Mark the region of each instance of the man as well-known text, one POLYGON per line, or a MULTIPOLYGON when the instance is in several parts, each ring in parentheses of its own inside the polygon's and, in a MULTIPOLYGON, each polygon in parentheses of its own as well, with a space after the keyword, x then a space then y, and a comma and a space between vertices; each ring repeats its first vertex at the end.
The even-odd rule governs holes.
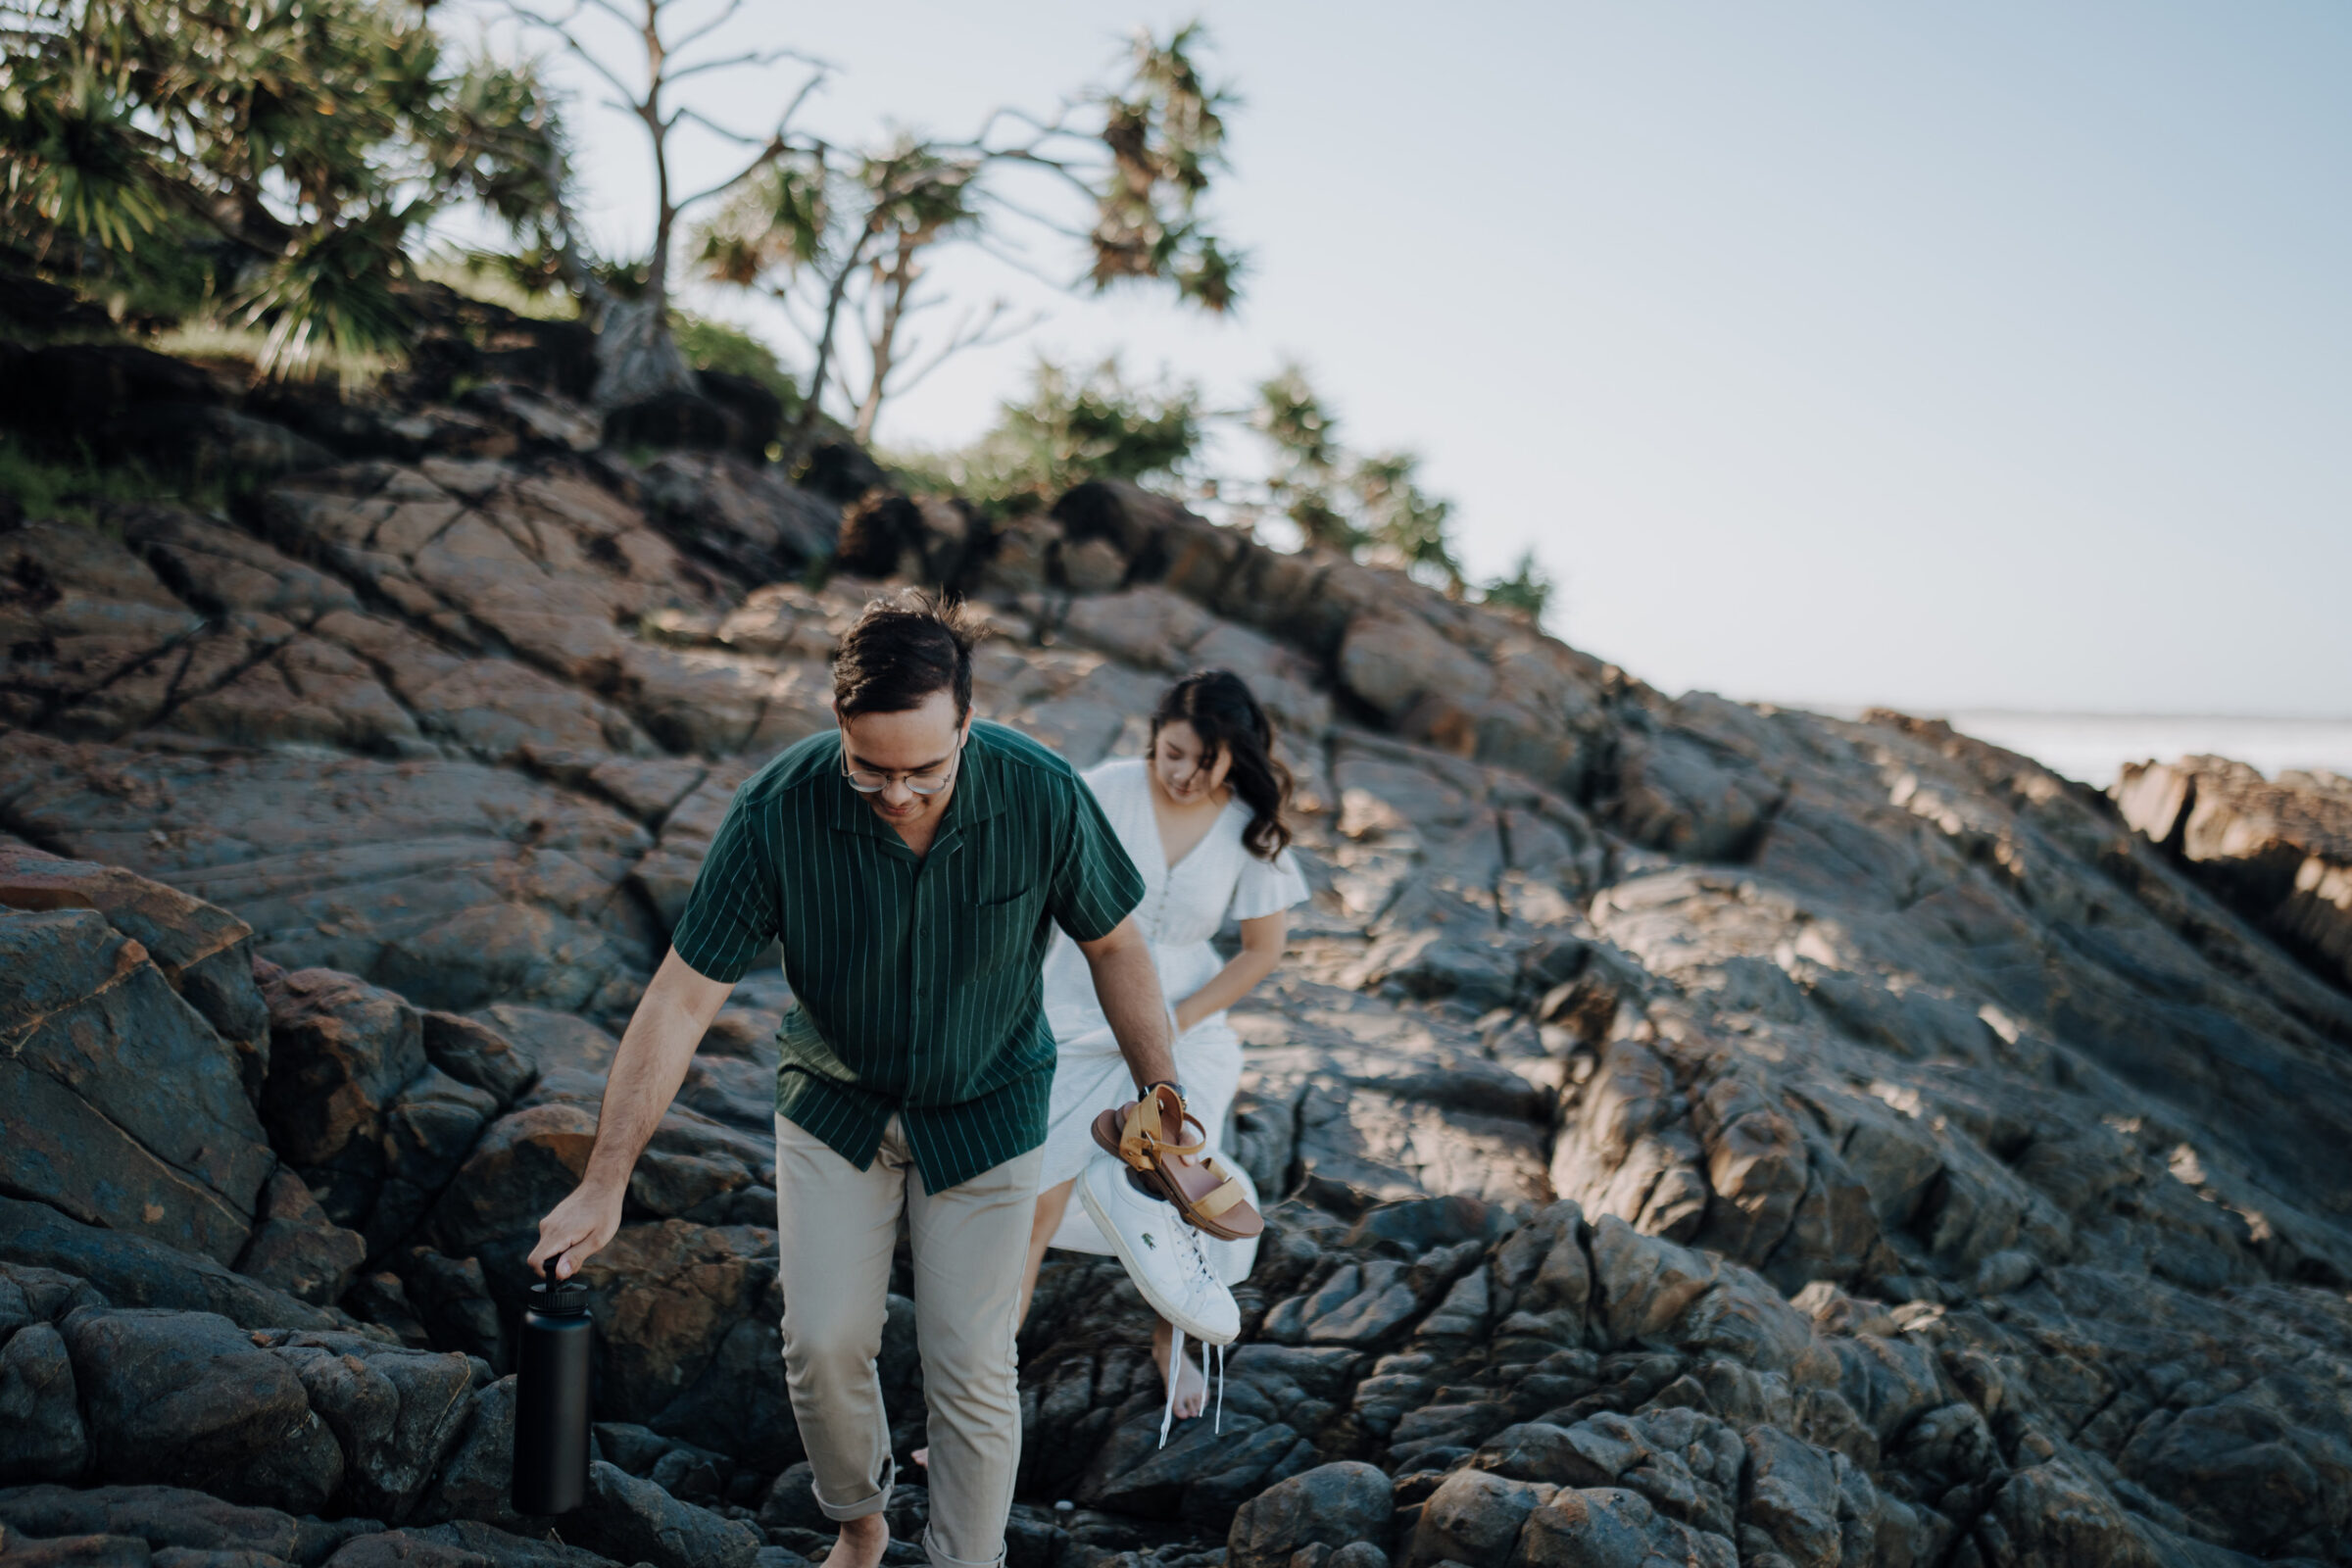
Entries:
POLYGON ((955 612, 923 602, 876 601, 845 635, 832 667, 838 729, 792 746, 739 788, 700 872, 665 957, 622 1038, 606 1092, 596 1143, 578 1189, 547 1215, 530 1258, 567 1277, 616 1232, 630 1171, 677 1090, 700 1039, 736 980, 777 940, 797 1002, 781 1031, 776 1112, 779 1254, 787 1383, 823 1511, 841 1525, 831 1568, 872 1568, 889 1541, 882 1515, 896 1474, 876 1369, 898 1217, 908 1218, 929 1426, 929 1560, 943 1568, 1001 1564, 1021 1437, 1013 1339, 1055 1054, 1041 1007, 1041 966, 1055 923, 1083 948, 1105 1013, 1139 1087, 1172 1080, 1171 1028, 1149 951, 1128 916, 1144 884, 1084 784, 1056 755, 1006 728, 970 719, 971 638, 955 612))

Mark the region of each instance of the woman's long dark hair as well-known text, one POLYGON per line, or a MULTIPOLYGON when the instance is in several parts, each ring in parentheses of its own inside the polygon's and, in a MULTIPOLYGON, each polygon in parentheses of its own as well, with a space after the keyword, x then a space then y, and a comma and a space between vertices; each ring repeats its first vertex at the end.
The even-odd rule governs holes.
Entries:
POLYGON ((1201 766, 1209 765, 1220 749, 1231 759, 1226 783, 1251 808, 1252 816, 1242 837, 1249 852, 1270 862, 1294 837, 1283 816, 1295 787, 1292 773, 1273 754, 1274 733, 1270 718, 1245 682, 1229 670, 1209 669, 1187 674, 1164 692, 1152 716, 1152 743, 1154 749, 1160 728, 1179 719, 1192 726, 1202 745, 1201 766))

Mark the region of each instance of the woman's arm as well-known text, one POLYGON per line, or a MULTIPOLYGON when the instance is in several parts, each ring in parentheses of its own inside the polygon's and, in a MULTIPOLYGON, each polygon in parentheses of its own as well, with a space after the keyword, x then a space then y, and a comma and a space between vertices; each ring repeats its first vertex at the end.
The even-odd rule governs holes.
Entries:
POLYGON ((1279 965, 1287 942, 1287 913, 1279 911, 1239 922, 1242 950, 1200 989, 1177 1003, 1174 1010, 1180 1032, 1239 1002, 1279 965))

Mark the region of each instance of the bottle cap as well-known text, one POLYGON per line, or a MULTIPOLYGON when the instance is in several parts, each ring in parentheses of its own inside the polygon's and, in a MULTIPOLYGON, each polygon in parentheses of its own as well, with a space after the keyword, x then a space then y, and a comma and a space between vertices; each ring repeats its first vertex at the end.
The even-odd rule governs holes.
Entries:
POLYGON ((578 1315, 587 1312, 588 1295, 587 1288, 576 1279, 559 1280, 555 1272, 556 1260, 551 1256, 544 1264, 544 1280, 528 1288, 530 1309, 548 1315, 578 1315))

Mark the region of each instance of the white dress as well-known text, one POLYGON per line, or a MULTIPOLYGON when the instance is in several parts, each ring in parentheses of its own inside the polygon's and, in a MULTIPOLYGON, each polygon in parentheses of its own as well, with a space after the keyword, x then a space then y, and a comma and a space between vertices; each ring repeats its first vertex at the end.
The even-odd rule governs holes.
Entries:
MULTIPOLYGON (((1128 758, 1101 763, 1082 774, 1146 883, 1133 916, 1151 947, 1163 995, 1170 1006, 1210 980, 1224 966, 1210 940, 1228 917, 1241 921, 1269 915, 1305 900, 1308 887, 1287 849, 1270 863, 1250 853, 1242 840, 1251 812, 1236 796, 1202 837, 1173 867, 1168 867, 1154 813, 1147 760, 1128 758)), ((1134 1099, 1134 1083, 1102 1008, 1085 956, 1067 937, 1057 934, 1044 969, 1044 1007, 1058 1050, 1040 1189, 1050 1189, 1078 1175, 1099 1152, 1090 1126, 1100 1111, 1134 1099)), ((1185 1031, 1175 1042, 1175 1072, 1187 1091, 1189 1110, 1206 1129, 1210 1152, 1219 1153, 1224 1124, 1239 1084, 1243 1046, 1221 1010, 1185 1031)), ((1102 1254, 1112 1250, 1081 1203, 1070 1203, 1051 1246, 1102 1254)))

